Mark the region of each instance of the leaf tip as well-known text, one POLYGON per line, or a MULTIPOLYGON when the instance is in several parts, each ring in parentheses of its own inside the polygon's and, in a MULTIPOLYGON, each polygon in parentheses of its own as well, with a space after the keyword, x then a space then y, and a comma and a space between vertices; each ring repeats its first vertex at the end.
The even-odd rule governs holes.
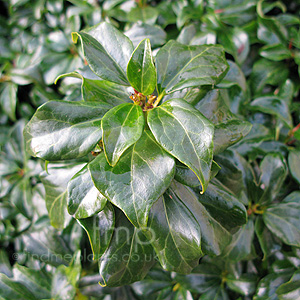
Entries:
POLYGON ((77 43, 79 35, 77 32, 72 32, 71 34, 72 38, 72 41, 75 45, 77 43))

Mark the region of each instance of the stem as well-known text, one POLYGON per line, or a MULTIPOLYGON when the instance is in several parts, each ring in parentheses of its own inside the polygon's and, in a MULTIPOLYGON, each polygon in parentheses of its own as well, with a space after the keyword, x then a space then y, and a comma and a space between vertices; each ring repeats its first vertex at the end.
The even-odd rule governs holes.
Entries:
POLYGON ((165 89, 157 98, 153 105, 153 107, 157 107, 161 100, 165 95, 166 94, 165 89))

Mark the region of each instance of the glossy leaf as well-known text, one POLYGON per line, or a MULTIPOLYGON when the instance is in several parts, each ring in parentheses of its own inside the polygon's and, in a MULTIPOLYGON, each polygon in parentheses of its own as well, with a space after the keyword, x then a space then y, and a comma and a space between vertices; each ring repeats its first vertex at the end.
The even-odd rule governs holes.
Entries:
POLYGON ((78 220, 78 222, 84 229, 88 235, 92 250, 93 254, 93 259, 96 260, 100 259, 100 258, 106 250, 109 245, 112 236, 115 223, 115 216, 114 211, 112 206, 108 203, 102 211, 88 218, 78 220))
POLYGON ((289 245, 300 246, 300 207, 299 205, 300 201, 299 192, 295 191, 284 199, 282 203, 270 205, 265 211, 263 215, 263 219, 266 225, 270 231, 278 237, 285 243, 289 245))
POLYGON ((52 278, 46 272, 39 270, 35 270, 16 264, 13 269, 13 272, 14 280, 21 283, 32 292, 33 295, 39 299, 47 298, 51 298, 51 282, 52 278))
POLYGON ((261 47, 260 54, 261 56, 271 60, 278 61, 291 58, 292 54, 289 50, 288 48, 281 44, 276 44, 278 45, 269 45, 262 48, 261 47))
POLYGON ((213 135, 214 129, 212 123, 205 118, 202 114, 185 101, 180 99, 173 99, 166 102, 149 112, 147 120, 150 128, 156 139, 164 149, 170 153, 194 171, 201 183, 203 193, 206 189, 210 178, 213 152, 213 135))
POLYGON ((146 236, 154 248, 158 256, 160 262, 164 269, 177 272, 183 274, 189 274, 193 268, 197 266, 200 258, 203 254, 201 250, 201 230, 200 226, 190 210, 185 206, 184 201, 186 199, 180 199, 176 194, 176 187, 174 184, 153 206, 150 212, 148 224, 146 231, 146 236))
POLYGON ((258 285, 256 293, 253 299, 256 300, 267 300, 265 299, 272 300, 278 300, 278 296, 276 294, 276 289, 282 284, 288 280, 291 276, 291 274, 287 272, 282 272, 280 273, 273 273, 269 274, 263 278, 261 280, 258 285))
POLYGON ((213 90, 208 92, 205 96, 195 107, 208 118, 211 122, 215 124, 214 141, 214 154, 220 153, 230 146, 236 143, 248 134, 251 129, 252 125, 248 122, 240 119, 230 111, 228 107, 225 102, 225 97, 224 92, 217 90, 213 90))
POLYGON ((251 249, 253 241, 254 233, 254 227, 253 220, 249 219, 247 223, 248 224, 243 225, 238 232, 233 235, 231 244, 226 247, 223 253, 224 257, 236 262, 247 258, 251 253, 251 249))
POLYGON ((126 218, 122 212, 118 211, 116 214, 116 223, 115 230, 110 245, 102 257, 99 261, 99 270, 101 278, 100 282, 102 286, 116 286, 128 284, 143 279, 153 264, 154 255, 152 246, 150 244, 145 238, 141 231, 132 225, 126 218))
POLYGON ((281 249, 281 244, 278 238, 271 233, 271 232, 266 226, 263 221, 261 217, 257 217, 255 223, 255 232, 259 241, 261 249, 262 249, 264 256, 263 260, 265 260, 273 253, 281 249))
POLYGON ((245 296, 249 296, 253 294, 255 292, 256 288, 256 276, 253 274, 247 274, 240 276, 236 277, 231 275, 227 276, 226 281, 226 283, 231 290, 236 291, 236 292, 245 296))
POLYGON ((135 47, 140 43, 140 41, 146 38, 150 39, 150 40, 152 47, 155 47, 163 45, 165 43, 167 36, 166 32, 160 27, 156 25, 151 25, 143 23, 134 23, 132 27, 128 30, 124 32, 125 35, 129 37, 135 47))
POLYGON ((221 276, 222 270, 216 266, 207 262, 203 261, 193 270, 191 274, 184 276, 177 274, 175 278, 178 283, 187 289, 194 293, 204 293, 210 290, 215 290, 221 283, 221 276))
POLYGON ((297 270, 292 277, 288 282, 282 284, 276 291, 277 294, 280 300, 291 300, 296 299, 300 297, 300 270, 297 270))
POLYGON ((66 242, 50 224, 49 220, 39 220, 38 224, 30 228, 31 229, 22 235, 22 242, 24 246, 24 251, 30 256, 32 255, 35 259, 53 266, 66 265, 69 263, 72 256, 72 252, 67 245, 66 242))
POLYGON ((259 111, 264 113, 271 114, 276 116, 284 122, 288 127, 292 127, 292 121, 288 106, 286 102, 276 97, 270 96, 264 96, 266 97, 262 97, 258 98, 251 102, 249 109, 259 111))
POLYGON ((267 154, 260 164, 261 171, 260 184, 263 190, 263 195, 261 196, 260 203, 269 203, 274 200, 279 191, 282 186, 287 175, 287 167, 283 157, 279 154, 275 153, 267 154))
POLYGON ((76 294, 76 286, 79 279, 81 270, 80 255, 80 251, 77 251, 74 255, 73 259, 70 265, 67 267, 63 265, 59 266, 55 271, 53 278, 51 290, 51 299, 58 300, 62 299, 67 300, 73 300, 76 294))
POLYGON ((89 153, 95 146, 102 136, 101 127, 100 128, 102 116, 111 108, 110 104, 91 102, 78 102, 56 101, 49 101, 39 108, 25 128, 24 135, 27 143, 27 147, 31 154, 49 161, 67 159, 71 159, 81 157, 89 153))
POLYGON ((98 80, 85 77, 85 74, 81 74, 80 72, 73 72, 71 73, 63 74, 56 79, 56 83, 60 79, 67 77, 72 77, 77 78, 82 80, 81 91, 82 89, 82 97, 84 101, 91 102, 104 102, 110 104, 114 106, 131 101, 126 87, 109 81, 96 79, 98 80))
POLYGON ((191 189, 177 182, 173 182, 173 184, 171 188, 181 202, 185 203, 184 204, 193 215, 200 227, 201 231, 201 245, 203 253, 207 254, 216 255, 220 255, 221 251, 229 244, 231 240, 231 236, 228 232, 218 221, 218 220, 211 216, 204 206, 200 203, 200 194, 195 192, 191 189))
POLYGON ((289 168, 292 175, 295 180, 300 184, 300 164, 299 166, 300 158, 300 152, 297 150, 293 150, 289 152, 288 161, 289 168))
POLYGON ((288 77, 289 71, 285 64, 281 62, 275 62, 265 59, 261 59, 256 61, 253 68, 250 78, 250 82, 252 90, 255 96, 261 95, 261 93, 267 84, 273 85, 277 85, 285 81, 288 77))
POLYGON ((223 227, 229 230, 235 227, 243 225, 247 222, 247 213, 244 205, 240 203, 230 191, 218 181, 215 178, 209 185, 205 193, 199 196, 199 200, 205 207, 212 217, 216 219, 223 227))
POLYGON ((174 41, 169 41, 165 46, 160 49, 156 56, 157 78, 158 90, 159 94, 166 92, 167 93, 171 93, 184 88, 205 85, 217 85, 225 75, 228 69, 228 65, 224 57, 224 52, 222 47, 218 46, 186 46, 174 41))
POLYGON ((11 299, 18 300, 38 300, 24 285, 9 278, 5 275, 4 274, 0 274, 0 295, 1 299, 7 300, 11 299))
POLYGON ((142 134, 144 127, 145 123, 144 116, 142 109, 139 105, 133 104, 122 104, 112 109, 104 115, 101 125, 103 133, 103 143, 105 155, 109 164, 115 166, 124 152, 131 146, 138 141, 142 134))
POLYGON ((2 91, 0 95, 0 103, 3 110, 9 117, 12 121, 16 121, 16 114, 17 94, 17 85, 13 83, 6 83, 4 86, 2 91))
POLYGON ((129 85, 126 74, 126 68, 132 52, 133 52, 133 45, 129 39, 109 23, 104 22, 89 29, 78 33, 73 33, 73 39, 75 43, 77 40, 77 36, 81 38, 83 48, 86 59, 90 67, 100 78, 123 85, 129 85))
POLYGON ((124 153, 117 164, 113 168, 108 164, 103 152, 94 160, 89 165, 89 169, 95 185, 106 198, 121 209, 133 224, 138 227, 145 227, 147 224, 149 210, 153 204, 162 194, 166 190, 174 176, 175 170, 175 162, 155 141, 153 136, 149 131, 145 131, 136 144, 135 144, 124 153))
POLYGON ((99 212, 103 209, 106 204, 107 200, 97 189, 94 185, 90 174, 86 164, 83 168, 72 177, 68 184, 67 191, 67 199, 68 210, 69 214, 73 215, 77 219, 87 218, 99 212))
POLYGON ((150 40, 149 39, 145 39, 139 43, 139 44, 133 52, 127 67, 127 76, 130 83, 133 88, 144 95, 148 95, 152 94, 155 88, 156 84, 156 71, 153 60, 152 56, 150 40))
POLYGON ((82 168, 82 164, 71 164, 65 166, 61 164, 54 165, 48 166, 48 174, 45 170, 40 176, 45 188, 46 192, 46 204, 50 220, 52 226, 58 229, 62 229, 66 227, 70 221, 72 217, 68 214, 67 207, 67 186, 68 182, 73 176, 76 173, 82 168))

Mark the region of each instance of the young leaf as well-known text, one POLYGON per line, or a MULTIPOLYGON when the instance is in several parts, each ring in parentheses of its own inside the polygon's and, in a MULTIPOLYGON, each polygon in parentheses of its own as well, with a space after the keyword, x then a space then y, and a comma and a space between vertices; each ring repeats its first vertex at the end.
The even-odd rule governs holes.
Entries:
POLYGON ((213 124, 191 105, 185 101, 180 99, 172 99, 159 106, 149 112, 147 121, 150 128, 156 139, 164 149, 170 153, 184 164, 191 168, 200 180, 202 187, 202 192, 206 191, 210 177, 213 154, 213 140, 214 128, 213 124))
POLYGON ((90 67, 100 78, 123 85, 129 85, 126 74, 126 70, 128 62, 133 51, 133 47, 132 43, 128 38, 109 23, 104 22, 85 31, 82 31, 78 33, 73 33, 72 37, 75 43, 77 42, 77 38, 80 37, 85 56, 86 59, 90 67))
POLYGON ((155 88, 156 84, 156 71, 152 57, 150 39, 144 39, 136 48, 133 53, 127 67, 127 76, 131 86, 144 95, 148 95, 152 94, 155 88))
POLYGON ((94 185, 87 167, 87 164, 83 168, 72 177, 68 184, 67 191, 68 189, 68 210, 69 214, 73 215, 77 219, 81 219, 90 217, 95 214, 102 210, 106 204, 107 200, 97 189, 94 185))
POLYGON ((112 109, 105 114, 102 120, 101 124, 103 132, 103 142, 104 150, 107 160, 110 165, 115 166, 118 161, 123 153, 131 146, 138 141, 142 134, 145 124, 144 115, 141 107, 138 105, 127 103, 129 104, 122 104, 112 109))
POLYGON ((170 184, 175 172, 175 160, 159 146, 152 135, 150 131, 144 131, 142 137, 131 147, 124 153, 117 164, 112 168, 107 162, 103 152, 94 160, 89 164, 89 168, 94 184, 105 197, 115 205, 119 207, 133 224, 138 227, 145 227, 147 223, 149 211, 154 202, 160 197, 170 184))
POLYGON ((49 161, 57 160, 70 159, 81 157, 89 153, 95 146, 102 136, 101 124, 101 120, 104 115, 112 106, 108 104, 93 102, 79 102, 57 101, 49 101, 39 108, 25 128, 24 134, 29 152, 33 155, 49 161))
POLYGON ((166 93, 170 93, 189 87, 194 87, 202 85, 217 85, 225 75, 228 69, 228 65, 225 58, 223 48, 216 45, 185 46, 175 41, 170 41, 160 49, 156 56, 156 61, 158 90, 159 94, 166 93))
POLYGON ((152 247, 140 230, 133 226, 126 218, 122 212, 116 210, 116 224, 114 233, 112 239, 108 248, 102 257, 99 261, 99 270, 101 278, 100 282, 102 286, 117 286, 129 284, 136 281, 142 280, 154 263, 154 252, 152 247))
POLYGON ((88 235, 93 254, 93 259, 96 260, 100 259, 100 258, 106 250, 109 245, 112 236, 115 223, 115 217, 114 210, 111 204, 107 202, 107 204, 103 210, 97 214, 96 214, 91 217, 77 220, 79 224, 83 227, 87 234, 88 235))

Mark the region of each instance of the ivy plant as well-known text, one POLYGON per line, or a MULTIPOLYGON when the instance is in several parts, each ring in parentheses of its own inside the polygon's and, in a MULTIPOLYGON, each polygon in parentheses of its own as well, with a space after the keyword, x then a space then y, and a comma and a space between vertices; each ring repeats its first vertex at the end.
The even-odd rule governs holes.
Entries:
POLYGON ((27 150, 33 156, 41 158, 50 163, 41 177, 46 189, 46 203, 52 225, 59 229, 65 228, 73 216, 88 234, 94 257, 98 261, 102 285, 117 286, 142 280, 157 258, 164 269, 184 274, 190 273, 204 254, 220 255, 230 242, 234 232, 247 221, 247 211, 241 201, 215 177, 221 167, 213 160, 214 154, 219 153, 240 140, 251 130, 251 124, 232 115, 223 99, 222 92, 216 88, 223 80, 230 68, 221 45, 185 45, 171 39, 153 55, 149 38, 142 40, 135 49, 130 39, 110 24, 104 22, 91 28, 72 34, 74 43, 81 42, 86 68, 58 77, 74 77, 82 80, 82 101, 51 100, 39 107, 24 130, 27 150), (75 160, 66 165, 56 164, 60 160, 75 160))

